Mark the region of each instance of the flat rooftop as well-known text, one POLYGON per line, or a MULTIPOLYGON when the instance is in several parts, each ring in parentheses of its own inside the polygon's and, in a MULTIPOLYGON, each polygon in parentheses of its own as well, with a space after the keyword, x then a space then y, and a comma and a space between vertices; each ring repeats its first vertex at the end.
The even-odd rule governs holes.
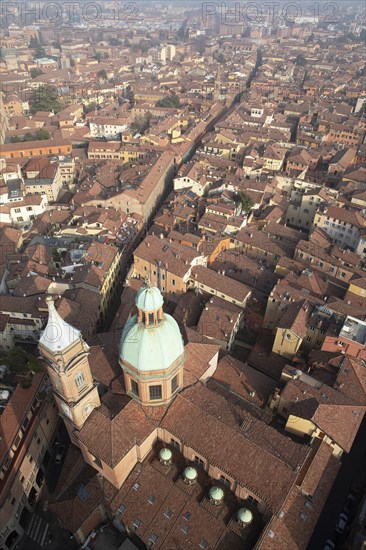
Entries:
POLYGON ((339 334, 340 337, 349 339, 358 343, 362 345, 366 345, 366 323, 356 318, 350 317, 352 316, 347 316, 344 324, 339 334))

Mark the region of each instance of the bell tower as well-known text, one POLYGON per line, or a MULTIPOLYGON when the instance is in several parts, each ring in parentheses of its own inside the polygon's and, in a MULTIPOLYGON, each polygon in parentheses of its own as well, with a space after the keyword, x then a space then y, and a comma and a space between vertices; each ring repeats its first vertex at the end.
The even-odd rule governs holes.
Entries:
POLYGON ((88 345, 84 341, 80 332, 62 319, 56 310, 52 296, 47 296, 46 301, 49 313, 47 325, 39 341, 39 349, 40 353, 47 364, 48 373, 52 382, 55 398, 60 414, 64 420, 72 441, 77 444, 73 433, 81 428, 93 409, 99 406, 100 402, 97 385, 93 380, 88 359, 88 345))

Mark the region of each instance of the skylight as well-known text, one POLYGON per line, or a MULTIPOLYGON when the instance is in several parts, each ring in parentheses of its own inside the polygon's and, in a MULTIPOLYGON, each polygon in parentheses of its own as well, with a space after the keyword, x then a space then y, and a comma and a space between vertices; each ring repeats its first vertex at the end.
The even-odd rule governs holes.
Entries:
POLYGON ((91 496, 89 491, 88 490, 85 486, 81 484, 78 489, 77 492, 77 494, 80 499, 80 500, 85 501, 91 496))

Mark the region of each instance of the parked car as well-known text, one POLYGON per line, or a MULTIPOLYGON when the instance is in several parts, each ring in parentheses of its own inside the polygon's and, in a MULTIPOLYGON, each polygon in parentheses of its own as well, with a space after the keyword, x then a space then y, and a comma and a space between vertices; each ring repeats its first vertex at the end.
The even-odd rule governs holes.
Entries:
POLYGON ((350 493, 347 497, 345 503, 344 507, 344 511, 346 514, 350 514, 352 511, 355 505, 356 499, 356 497, 350 493))
POLYGON ((336 546, 334 542, 332 540, 328 539, 327 540, 323 548, 323 550, 334 550, 336 546))
POLYGON ((57 449, 57 453, 54 460, 56 464, 60 464, 62 461, 64 457, 65 449, 65 445, 59 445, 57 449))
POLYGON ((348 516, 343 512, 342 512, 339 517, 338 520, 336 527, 336 532, 340 534, 343 534, 346 528, 346 527, 348 520, 348 516))

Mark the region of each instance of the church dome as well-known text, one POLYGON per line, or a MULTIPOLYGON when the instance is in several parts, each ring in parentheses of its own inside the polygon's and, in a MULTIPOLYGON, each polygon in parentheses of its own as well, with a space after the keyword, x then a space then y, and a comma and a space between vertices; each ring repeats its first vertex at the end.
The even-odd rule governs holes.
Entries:
POLYGON ((178 325, 174 318, 163 311, 163 298, 158 287, 153 287, 147 281, 145 286, 138 292, 136 298, 137 314, 130 318, 125 325, 121 336, 119 361, 123 370, 126 392, 143 405, 158 406, 169 403, 183 386, 183 368, 185 356, 183 339, 178 325))
POLYGON ((129 365, 140 371, 147 372, 145 371, 167 370, 175 364, 179 358, 183 359, 184 353, 184 346, 179 327, 175 320, 169 315, 163 313, 163 317, 157 325, 147 326, 137 321, 136 315, 129 319, 126 324, 122 333, 120 348, 120 358, 123 364, 129 365))
POLYGON ((148 286, 140 289, 137 293, 135 301, 137 308, 143 311, 156 311, 160 309, 163 305, 163 297, 160 291, 157 287, 148 286))

